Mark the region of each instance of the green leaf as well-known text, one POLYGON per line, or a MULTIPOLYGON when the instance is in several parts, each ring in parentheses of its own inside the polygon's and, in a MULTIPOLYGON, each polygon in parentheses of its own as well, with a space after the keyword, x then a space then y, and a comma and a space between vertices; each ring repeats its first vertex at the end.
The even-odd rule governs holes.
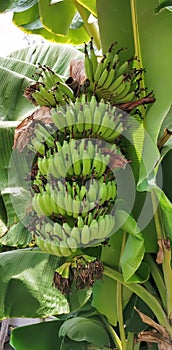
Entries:
POLYGON ((109 337, 103 325, 97 320, 93 318, 75 317, 73 318, 65 321, 61 327, 59 331, 59 336, 64 336, 62 337, 68 336, 69 338, 78 342, 82 341, 86 341, 90 343, 92 343, 97 346, 103 347, 105 345, 109 346, 109 337))
POLYGON ((39 12, 38 3, 35 4, 35 5, 28 9, 24 11, 20 12, 14 12, 13 15, 13 23, 19 26, 22 25, 33 22, 34 21, 38 18, 39 18, 39 12))
POLYGON ((77 0, 77 2, 81 4, 81 5, 87 9, 95 16, 97 16, 96 1, 97 0, 77 0))
POLYGON ((62 322, 61 320, 52 320, 54 321, 43 322, 36 324, 27 326, 19 327, 14 328, 11 333, 10 338, 10 345, 14 347, 15 349, 20 350, 24 350, 22 349, 28 350, 32 349, 33 350, 44 350, 56 348, 56 349, 60 349, 60 345, 61 341, 58 336, 58 332, 62 322))
POLYGON ((148 316, 148 317, 153 318, 154 315, 150 308, 148 307, 146 303, 144 303, 142 299, 135 295, 133 295, 130 300, 130 302, 127 306, 124 311, 124 318, 126 326, 126 331, 129 332, 138 333, 148 328, 148 324, 147 324, 143 322, 142 321, 138 313, 134 308, 135 307, 148 316))
POLYGON ((6 186, 8 185, 8 168, 12 150, 12 148, 14 140, 14 130, 18 123, 14 122, 0 122, 0 192, 6 186))
POLYGON ((110 278, 106 276, 104 276, 102 281, 96 281, 96 282, 93 287, 93 299, 92 304, 98 311, 100 313, 106 316, 110 324, 116 326, 118 321, 117 316, 116 294, 116 281, 115 281, 110 278), (108 299, 107 296, 107 290, 108 292, 108 299))
POLYGON ((25 1, 17 0, 1 0, 0 8, 0 12, 2 12, 6 10, 14 11, 19 12, 26 10, 30 8, 35 5, 38 1, 39 0, 23 0, 25 1))
POLYGON ((11 56, 9 57, 19 60, 24 61, 30 64, 37 65, 39 63, 43 65, 47 65, 51 67, 51 69, 55 71, 57 73, 67 77, 69 76, 69 69, 70 61, 74 59, 83 59, 84 55, 80 52, 74 48, 70 47, 66 45, 56 44, 52 44, 44 45, 46 44, 42 45, 32 45, 27 47, 27 48, 20 50, 18 50, 9 55, 11 56))
POLYGON ((162 10, 167 7, 168 8, 170 6, 172 6, 172 0, 168 0, 166 1, 161 1, 160 5, 156 7, 154 12, 157 13, 158 13, 162 10))
POLYGON ((82 308, 82 306, 86 304, 90 298, 92 294, 92 289, 75 290, 75 286, 71 291, 68 298, 69 298, 70 308, 70 312, 74 313, 82 308))
POLYGON ((18 222, 18 223, 11 226, 7 233, 1 235, 1 231, 0 234, 0 244, 12 247, 21 247, 23 248, 30 244, 32 239, 32 235, 31 234, 21 222, 18 222))
POLYGON ((40 18, 43 25, 47 30, 54 34, 62 35, 63 36, 68 34, 69 27, 75 14, 76 10, 76 9, 72 0, 64 0, 53 5, 50 4, 50 0, 39 0, 39 8, 40 18))
MULTIPOLYGON (((17 59, 8 57, 0 57, 0 66, 9 70, 10 71, 18 73, 23 75, 27 77, 28 78, 32 79, 37 67, 37 65, 17 59)), ((34 75, 34 80, 38 80, 38 76, 34 75)))
MULTIPOLYGON (((145 126, 153 141, 156 144, 157 139, 163 119, 164 119, 171 104, 171 99, 172 79, 171 81, 172 69, 170 58, 172 54, 171 39, 172 34, 171 19, 171 15, 167 10, 160 12, 158 16, 154 15, 154 9, 157 5, 157 0, 153 0, 151 1, 141 2, 137 1, 137 18, 142 60, 143 67, 146 69, 146 73, 144 77, 145 81, 145 86, 154 91, 156 101, 148 110, 146 116, 146 122, 145 126)), ((150 156, 151 151, 146 154, 150 156)))
POLYGON ((144 254, 144 242, 143 237, 140 231, 135 220, 125 212, 121 210, 117 210, 116 213, 116 218, 117 226, 122 228, 125 232, 129 233, 122 256, 120 260, 120 263, 123 275, 125 282, 128 282, 135 273, 136 271, 139 267, 142 261, 144 254))
POLYGON ((1 79, 0 92, 0 120, 17 120, 24 116, 25 113, 34 109, 28 101, 24 98, 23 93, 24 89, 31 83, 31 79, 28 78, 22 74, 15 72, 3 67, 0 67, 0 75, 1 79))
POLYGON ((88 343, 86 342, 78 342, 78 343, 74 341, 73 341, 67 337, 65 337, 62 341, 60 348, 60 350, 70 350, 68 349, 73 350, 87 350, 88 348, 88 343))
POLYGON ((54 271, 59 264, 59 258, 36 250, 35 251, 27 250, 16 250, 11 252, 0 253, 0 286, 1 284, 0 293, 0 318, 21 317, 45 317, 56 314, 64 314, 69 312, 69 306, 65 297, 53 286, 52 286, 54 271))
POLYGON ((100 36, 103 50, 104 53, 106 53, 112 43, 117 41, 120 48, 123 47, 128 49, 124 51, 123 54, 124 59, 131 58, 134 54, 134 47, 133 36, 131 15, 130 0, 122 1, 116 0, 114 6, 114 0, 110 0, 106 1, 102 0, 96 0, 97 9, 98 23, 100 32, 100 36), (113 22, 113 27, 112 25, 113 22))

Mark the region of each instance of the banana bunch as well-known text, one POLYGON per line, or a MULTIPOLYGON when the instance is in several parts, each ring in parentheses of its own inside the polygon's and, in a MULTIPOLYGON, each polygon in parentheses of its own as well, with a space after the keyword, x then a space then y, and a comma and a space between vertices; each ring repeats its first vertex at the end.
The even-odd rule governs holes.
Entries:
POLYGON ((25 89, 24 96, 34 104, 36 105, 43 106, 49 106, 47 107, 56 106, 57 104, 61 105, 64 105, 70 101, 74 101, 75 99, 73 91, 65 82, 65 79, 64 79, 59 75, 51 70, 49 67, 45 66, 40 66, 40 67, 42 71, 39 75, 39 80, 34 84, 30 86, 25 89))
MULTIPOLYGON (((33 218, 32 230, 37 245, 45 252, 62 257, 67 257, 80 253, 83 248, 99 245, 115 231, 115 219, 111 214, 115 204, 117 195, 117 187, 114 168, 117 167, 119 162, 125 162, 115 141, 126 128, 126 113, 121 111, 117 107, 110 104, 111 100, 103 83, 102 87, 94 81, 101 64, 97 60, 91 40, 89 55, 86 48, 87 63, 92 67, 92 80, 88 77, 90 81, 89 89, 94 88, 96 93, 88 99, 88 91, 75 98, 72 90, 65 82, 63 78, 47 67, 41 66, 41 71, 38 82, 27 91, 27 96, 31 92, 31 97, 37 105, 50 106, 51 122, 46 124, 34 120, 34 125, 28 148, 34 152, 33 164, 31 181, 33 218), (105 94, 101 97, 100 90, 105 94)), ((115 56, 113 44, 108 55, 103 60, 113 72, 114 62, 111 69, 112 60, 109 53, 115 56)), ((123 74, 116 56, 116 65, 119 73, 123 74)), ((114 98, 114 91, 109 95, 114 98)))
POLYGON ((85 70, 87 78, 89 81, 89 85, 88 90, 95 94, 99 102, 102 97, 105 101, 109 101, 114 105, 119 105, 125 103, 132 102, 138 99, 141 91, 139 82, 140 82, 142 74, 143 69, 137 69, 133 66, 133 62, 137 59, 135 58, 131 59, 121 63, 120 52, 123 49, 117 50, 115 49, 116 43, 113 43, 108 50, 99 63, 91 41, 89 47, 85 43, 85 70))
POLYGON ((94 213, 93 209, 96 208, 95 212, 97 212, 97 209, 106 202, 108 209, 110 204, 114 203, 116 196, 116 184, 115 180, 106 182, 104 182, 104 176, 98 180, 92 179, 85 184, 87 185, 80 185, 76 182, 71 183, 67 181, 65 182, 57 181, 55 188, 48 183, 44 186, 44 190, 41 190, 41 183, 37 184, 38 188, 40 189, 40 193, 35 193, 32 200, 32 207, 39 217, 45 216, 52 217, 52 214, 61 216, 65 217, 70 216, 77 219, 79 215, 86 218, 86 220, 92 221, 94 217, 94 213))
POLYGON ((51 109, 51 113, 52 119, 56 126, 59 131, 66 132, 73 137, 77 138, 81 138, 82 136, 95 138, 96 137, 111 143, 122 133, 125 128, 125 114, 117 108, 110 105, 102 100, 98 103, 94 95, 91 97, 90 102, 84 102, 85 96, 84 94, 81 99, 77 98, 74 104, 71 100, 68 105, 64 106, 57 106, 51 109))
POLYGON ((110 154, 104 154, 102 149, 97 146, 94 146, 94 144, 91 140, 85 141, 84 139, 80 140, 71 139, 69 142, 65 141, 62 146, 59 142, 56 143, 58 151, 53 154, 49 154, 49 157, 39 158, 38 163, 39 168, 42 174, 49 176, 51 175, 58 179, 75 177, 86 178, 93 176, 96 178, 100 178, 104 174, 108 168, 110 158, 110 154))
POLYGON ((52 225, 51 223, 42 221, 36 225, 35 236, 35 240, 40 249, 50 254, 67 257, 76 252, 80 248, 85 248, 89 246, 99 244, 103 240, 111 235, 114 229, 115 225, 115 221, 114 216, 110 215, 101 215, 97 219, 93 219, 89 225, 84 223, 83 219, 79 216, 77 221, 76 226, 70 227, 65 221, 62 225, 56 222, 52 225))

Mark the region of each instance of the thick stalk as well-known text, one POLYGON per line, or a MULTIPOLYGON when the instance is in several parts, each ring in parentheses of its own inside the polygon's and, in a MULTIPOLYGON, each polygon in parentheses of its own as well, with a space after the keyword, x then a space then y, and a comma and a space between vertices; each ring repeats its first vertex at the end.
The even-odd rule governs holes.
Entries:
POLYGON ((127 343, 126 350, 130 350, 133 349, 134 341, 134 333, 129 332, 128 335, 127 339, 127 343))
POLYGON ((124 350, 126 350, 126 340, 124 327, 123 316, 123 309, 122 304, 123 306, 122 295, 122 291, 123 287, 121 283, 119 282, 117 282, 117 292, 116 290, 117 296, 117 314, 119 326, 120 338, 121 338, 122 348, 124 350))
MULTIPOLYGON (((126 350, 126 339, 124 327, 123 316, 123 287, 121 283, 117 281, 116 299, 117 301, 117 316, 119 325, 119 329, 122 346, 122 349, 125 350, 126 350)), ((124 232, 123 235, 122 248, 121 246, 120 259, 123 253, 126 241, 126 232, 124 232)))
POLYGON ((123 350, 122 346, 121 341, 118 336, 114 329, 113 328, 107 321, 105 317, 101 315, 101 318, 106 327, 106 328, 108 331, 111 337, 111 338, 115 345, 117 349, 118 350, 123 350))
POLYGON ((164 327, 168 333, 171 338, 172 338, 172 328, 171 328, 166 315, 162 307, 157 298, 148 291, 142 286, 136 283, 125 283, 122 274, 115 270, 105 265, 104 266, 104 275, 105 275, 123 284, 127 288, 140 297, 150 308, 156 316, 157 319, 160 325, 164 327))
MULTIPOLYGON (((163 255, 163 259, 162 264, 163 273, 166 289, 166 298, 167 310, 167 314, 171 322, 172 318, 172 279, 171 258, 171 250, 165 247, 162 242, 163 255)), ((160 209, 158 205, 158 200, 155 193, 152 191, 151 193, 152 203, 154 211, 154 218, 157 235, 157 238, 163 242, 166 238, 164 231, 163 222, 161 215, 160 209)))
POLYGON ((101 49, 101 45, 99 33, 98 27, 97 23, 88 23, 88 19, 89 15, 90 14, 88 10, 78 3, 78 1, 74 0, 74 3, 78 11, 84 22, 84 26, 87 32, 90 37, 93 37, 95 45, 99 51, 101 49))
MULTIPOLYGON (((142 58, 140 45, 139 34, 138 22, 136 6, 136 1, 134 0, 130 0, 131 14, 132 19, 133 35, 134 39, 135 53, 139 60, 138 61, 138 68, 140 69, 143 67, 142 62, 142 58)), ((141 106, 142 116, 144 119, 146 112, 145 107, 141 106)), ((144 79, 143 78, 140 82, 140 86, 142 89, 145 89, 144 79)), ((141 94, 141 97, 144 97, 144 90, 143 90, 143 94, 141 94)))

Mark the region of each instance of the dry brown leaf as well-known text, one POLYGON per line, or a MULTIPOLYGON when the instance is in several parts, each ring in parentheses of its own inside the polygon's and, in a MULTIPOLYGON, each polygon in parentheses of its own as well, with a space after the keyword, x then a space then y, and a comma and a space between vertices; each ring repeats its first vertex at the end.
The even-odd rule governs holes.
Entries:
POLYGON ((15 130, 14 138, 14 142, 13 149, 17 149, 20 152, 22 152, 24 148, 25 148, 29 141, 30 137, 33 133, 33 126, 35 122, 41 121, 41 123, 46 124, 52 123, 52 120, 50 112, 50 108, 44 106, 34 112, 33 114, 28 117, 27 117, 19 124, 15 130))
POLYGON ((78 81, 79 84, 82 85, 86 79, 87 78, 85 72, 84 61, 82 60, 72 60, 70 63, 70 75, 74 80, 78 81))
POLYGON ((168 338, 168 334, 165 328, 159 324, 157 323, 148 316, 143 313, 138 309, 135 307, 133 308, 136 310, 143 322, 149 325, 153 328, 156 329, 159 333, 163 335, 163 336, 168 338))
POLYGON ((158 239, 157 243, 159 247, 157 255, 156 261, 158 264, 162 264, 164 257, 164 253, 163 248, 162 239, 158 239))

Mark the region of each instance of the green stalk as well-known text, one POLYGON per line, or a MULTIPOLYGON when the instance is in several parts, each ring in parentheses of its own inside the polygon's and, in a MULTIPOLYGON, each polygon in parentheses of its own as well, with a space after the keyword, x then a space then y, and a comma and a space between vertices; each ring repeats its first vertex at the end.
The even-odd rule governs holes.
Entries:
POLYGON ((117 314, 119 326, 120 338, 121 338, 122 348, 124 350, 126 350, 126 340, 124 328, 123 315, 122 298, 122 284, 119 282, 117 282, 117 291, 116 289, 117 297, 117 314))
POLYGON ((84 22, 84 26, 87 32, 91 39, 92 36, 95 44, 98 50, 102 49, 101 48, 101 45, 99 32, 98 27, 96 23, 88 23, 88 18, 90 14, 90 12, 75 0, 73 0, 75 5, 77 9, 77 10, 82 18, 84 22))
POLYGON ((117 349, 118 350, 123 350, 121 342, 117 334, 111 325, 107 321, 105 317, 101 315, 102 316, 100 316, 108 331, 111 337, 111 338, 115 345, 117 349))
MULTIPOLYGON (((122 345, 122 349, 125 350, 126 350, 126 339, 124 327, 123 316, 123 292, 122 294, 123 287, 121 283, 117 281, 116 299, 117 301, 117 315, 119 326, 120 336, 122 345)), ((123 253, 126 241, 126 232, 124 232, 123 237, 121 250, 120 254, 120 258, 121 258, 121 257, 123 253)), ((119 262, 120 260, 119 258, 119 262)))
POLYGON ((141 298, 150 308, 156 316, 157 319, 160 325, 164 327, 168 333, 171 338, 172 338, 172 328, 171 328, 166 315, 162 307, 157 298, 148 291, 142 286, 136 283, 125 283, 122 274, 115 270, 105 265, 104 266, 104 275, 105 275, 114 280, 121 283, 130 290, 141 298))
POLYGON ((165 310, 166 311, 167 311, 166 296, 166 289, 163 278, 162 274, 159 268, 158 269, 158 265, 154 260, 150 254, 145 254, 144 260, 148 265, 150 269, 151 274, 155 282, 157 288, 159 292, 163 306, 165 310))
MULTIPOLYGON (((172 279, 171 258, 171 250, 164 247, 163 250, 163 256, 162 267, 166 290, 166 296, 167 314, 171 322, 172 318, 172 279)), ((158 200, 155 193, 152 190, 151 195, 152 200, 152 204, 154 211, 154 217, 157 235, 158 240, 163 240, 166 238, 163 225, 163 221, 161 215, 160 209, 158 205, 158 200)))
POLYGON ((134 341, 134 333, 130 332, 128 332, 127 343, 126 350, 130 350, 133 349, 134 341))
POLYGON ((138 23, 137 18, 136 5, 135 0, 130 0, 131 12, 132 21, 133 31, 134 43, 135 49, 135 53, 136 55, 139 59, 138 66, 139 64, 140 68, 142 67, 141 54, 140 45, 139 36, 138 23))
MULTIPOLYGON (((134 0, 130 0, 131 14, 132 19, 133 35, 134 39, 135 53, 139 60, 138 63, 139 70, 140 69, 143 67, 142 61, 142 58, 140 44, 139 35, 138 22, 136 6, 136 1, 134 0)), ((145 107, 141 106, 142 116, 144 119, 146 112, 145 107)), ((143 78, 140 83, 141 88, 145 89, 145 85, 144 80, 143 78)), ((144 92, 143 95, 142 97, 144 97, 144 92)))

